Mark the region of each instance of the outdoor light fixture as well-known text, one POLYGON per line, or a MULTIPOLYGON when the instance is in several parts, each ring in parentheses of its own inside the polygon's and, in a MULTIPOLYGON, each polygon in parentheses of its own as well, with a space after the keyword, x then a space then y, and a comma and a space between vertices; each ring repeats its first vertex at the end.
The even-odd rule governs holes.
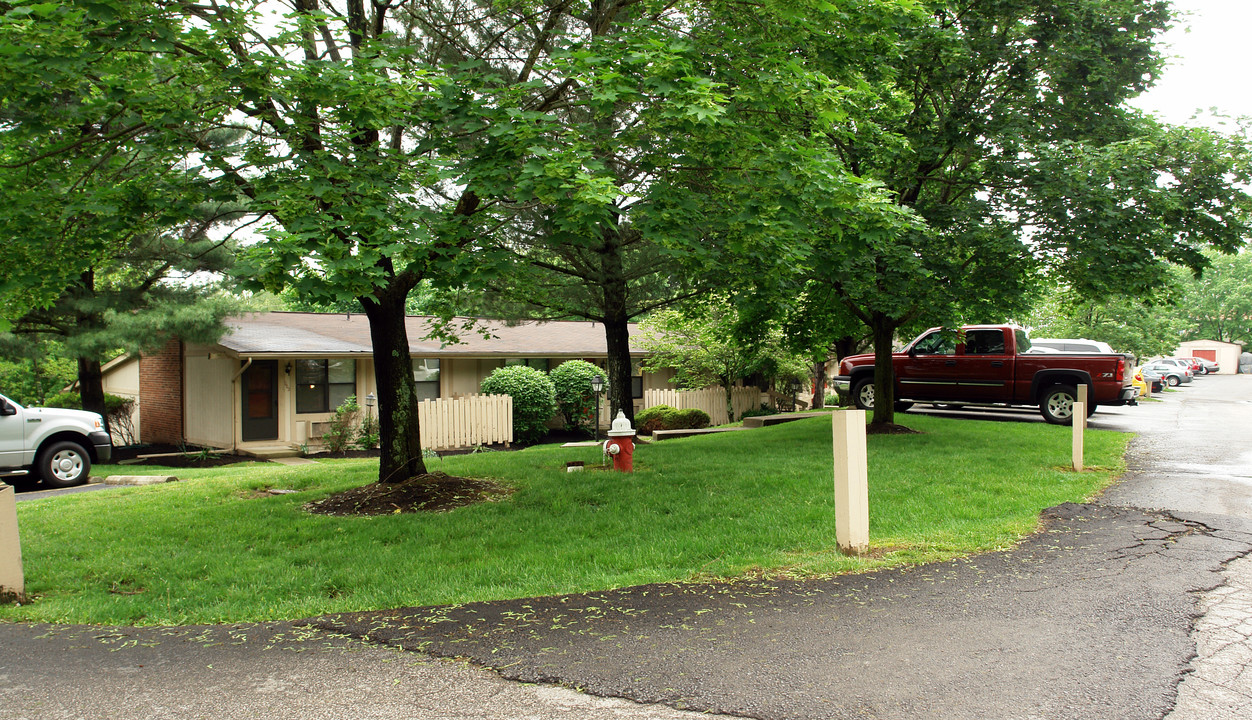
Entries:
POLYGON ((596 396, 596 411, 593 423, 593 437, 598 442, 598 434, 600 411, 600 394, 605 386, 605 380, 603 376, 597 373, 591 379, 591 386, 596 396))
POLYGON ((367 417, 366 426, 370 428, 370 432, 376 434, 378 433, 378 428, 374 424, 372 414, 372 410, 375 405, 377 399, 374 393, 371 392, 365 396, 364 401, 367 411, 367 417))

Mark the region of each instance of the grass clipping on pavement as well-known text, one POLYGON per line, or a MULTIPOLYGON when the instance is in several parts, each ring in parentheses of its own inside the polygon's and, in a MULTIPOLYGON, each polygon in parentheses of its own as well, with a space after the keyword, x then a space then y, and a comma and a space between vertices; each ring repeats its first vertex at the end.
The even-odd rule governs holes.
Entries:
POLYGON ((431 460, 429 470, 490 483, 490 500, 441 512, 399 512, 370 516, 311 514, 305 506, 377 480, 377 460, 335 460, 301 466, 247 464, 194 471, 144 467, 141 472, 178 475, 179 483, 65 495, 17 504, 28 602, 0 607, 0 619, 98 624, 181 624, 290 619, 326 613, 582 592, 647 583, 768 575, 798 576, 861 571, 891 565, 926 562, 1009 546, 1036 529, 1041 509, 1088 498, 1109 484, 1121 468, 1127 434, 1091 430, 1086 442, 1087 473, 1069 471, 1070 428, 1036 423, 1001 423, 902 415, 921 434, 869 436, 870 553, 845 558, 836 551, 830 419, 818 418, 750 431, 712 435, 637 447, 632 475, 603 470, 599 448, 540 446, 517 452, 489 452, 431 460), (566 473, 566 461, 586 461, 586 472, 566 473))

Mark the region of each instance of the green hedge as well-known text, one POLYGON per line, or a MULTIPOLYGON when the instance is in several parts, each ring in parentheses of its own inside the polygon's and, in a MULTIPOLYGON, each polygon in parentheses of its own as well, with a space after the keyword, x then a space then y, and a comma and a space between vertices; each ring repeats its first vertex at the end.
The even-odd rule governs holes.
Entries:
POLYGON ((635 421, 637 430, 642 433, 649 434, 659 430, 698 429, 707 428, 711 421, 710 416, 704 411, 697 409, 680 410, 667 405, 658 405, 646 409, 636 414, 635 421))
POLYGON ((523 364, 498 368, 480 384, 483 394, 504 394, 512 397, 514 441, 525 443, 534 442, 544 437, 548 431, 546 424, 557 412, 555 389, 552 380, 541 371, 523 364))
POLYGON ((566 429, 573 430, 593 426, 597 404, 596 396, 592 389, 592 378, 599 376, 607 382, 604 372, 593 364, 582 360, 570 360, 562 363, 550 372, 549 376, 554 386, 557 405, 564 418, 566 429))

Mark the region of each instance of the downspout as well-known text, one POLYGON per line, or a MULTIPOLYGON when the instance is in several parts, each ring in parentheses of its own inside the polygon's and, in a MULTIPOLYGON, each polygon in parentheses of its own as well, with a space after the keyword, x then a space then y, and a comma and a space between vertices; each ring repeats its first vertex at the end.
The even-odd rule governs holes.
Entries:
POLYGON ((249 357, 238 371, 234 375, 231 380, 232 388, 232 428, 231 447, 232 455, 238 451, 236 439, 239 435, 236 431, 236 425, 239 421, 241 408, 236 405, 240 402, 240 390, 236 385, 240 377, 250 366, 253 362, 253 358, 249 357))

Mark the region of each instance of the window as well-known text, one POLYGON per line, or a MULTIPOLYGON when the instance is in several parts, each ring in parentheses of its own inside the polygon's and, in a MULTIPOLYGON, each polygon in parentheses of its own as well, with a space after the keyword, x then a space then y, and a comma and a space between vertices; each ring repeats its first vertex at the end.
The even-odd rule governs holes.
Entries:
POLYGON ((329 360, 297 360, 295 369, 296 385, 296 413, 307 413, 330 412, 338 408, 348 396, 356 395, 355 359, 331 359, 329 360))
POLYGON ((413 375, 416 387, 416 397, 419 402, 428 399, 432 400, 440 398, 440 359, 428 358, 413 358, 412 363, 413 375))
POLYGON ((631 367, 631 395, 632 399, 641 399, 643 396, 643 390, 642 365, 640 360, 632 360, 631 367))
POLYGON ((505 366, 525 365, 547 373, 550 369, 550 360, 546 358, 514 358, 505 360, 505 366))
POLYGON ((1020 329, 1014 331, 1016 340, 1017 350, 1018 354, 1023 353, 1030 352, 1032 348, 1032 344, 1024 331, 1020 329))
POLYGON ((948 330, 937 330, 918 341, 912 348, 914 355, 950 355, 955 353, 955 334, 948 330))
POLYGON ((1005 350, 1004 336, 1002 330, 971 330, 966 333, 965 350, 965 355, 1003 355, 1005 350))

